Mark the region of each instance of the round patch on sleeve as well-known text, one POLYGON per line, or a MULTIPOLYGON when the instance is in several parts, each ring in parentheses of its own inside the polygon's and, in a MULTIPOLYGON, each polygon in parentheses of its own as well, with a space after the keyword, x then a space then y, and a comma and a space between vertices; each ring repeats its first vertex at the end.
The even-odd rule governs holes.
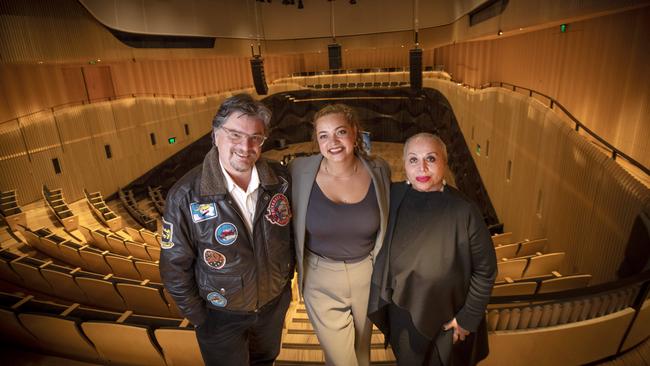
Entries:
POLYGON ((218 226, 215 230, 215 238, 219 244, 224 245, 229 245, 233 244, 236 240, 238 236, 238 232, 237 227, 233 224, 228 222, 224 222, 218 226))
POLYGON ((286 226, 289 222, 292 216, 290 207, 289 202, 286 196, 281 193, 276 193, 272 198, 268 206, 266 215, 265 216, 266 219, 273 224, 281 226, 286 226))
POLYGON ((226 256, 221 253, 217 251, 209 249, 205 249, 203 253, 203 258, 205 263, 209 266, 214 269, 221 269, 225 266, 226 262, 226 256))
POLYGON ((227 304, 227 300, 223 295, 218 292, 212 292, 207 295, 206 299, 213 305, 219 307, 225 307, 227 304))

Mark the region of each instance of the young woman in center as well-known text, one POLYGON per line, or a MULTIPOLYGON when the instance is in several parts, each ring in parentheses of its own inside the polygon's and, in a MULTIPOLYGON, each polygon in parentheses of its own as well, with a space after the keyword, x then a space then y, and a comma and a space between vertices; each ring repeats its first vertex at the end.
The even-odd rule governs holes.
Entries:
POLYGON ((314 135, 319 147, 320 154, 295 159, 291 165, 295 239, 299 288, 305 303, 307 313, 324 352, 327 365, 347 366, 354 365, 369 365, 370 357, 371 323, 367 317, 367 310, 371 278, 374 260, 380 249, 386 232, 390 186, 390 169, 381 158, 368 156, 364 151, 358 119, 351 108, 342 104, 333 104, 323 108, 315 114, 313 121, 314 135))

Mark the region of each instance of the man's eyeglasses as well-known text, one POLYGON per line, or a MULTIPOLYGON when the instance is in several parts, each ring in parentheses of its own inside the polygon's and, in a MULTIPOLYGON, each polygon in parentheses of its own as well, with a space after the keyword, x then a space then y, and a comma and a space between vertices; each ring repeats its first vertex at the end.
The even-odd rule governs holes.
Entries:
POLYGON ((244 142, 245 140, 249 140, 255 145, 259 147, 263 145, 267 137, 263 135, 257 134, 250 135, 245 133, 234 130, 229 129, 223 126, 219 127, 224 130, 227 134, 227 136, 231 142, 236 144, 244 142))

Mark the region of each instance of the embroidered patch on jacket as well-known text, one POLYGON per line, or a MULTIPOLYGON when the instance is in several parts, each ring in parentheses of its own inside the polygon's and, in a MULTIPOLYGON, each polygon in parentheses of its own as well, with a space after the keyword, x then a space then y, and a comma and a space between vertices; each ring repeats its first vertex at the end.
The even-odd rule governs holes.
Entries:
POLYGON ((238 231, 235 225, 228 222, 226 222, 221 224, 216 228, 215 233, 215 238, 219 244, 225 245, 229 245, 233 244, 236 240, 238 236, 238 231))
POLYGON ((265 217, 268 221, 274 224, 281 226, 286 226, 289 222, 292 216, 290 208, 288 198, 283 194, 279 193, 274 195, 269 203, 265 217))
POLYGON ((212 292, 207 295, 206 299, 213 305, 219 307, 225 307, 227 304, 227 300, 223 295, 218 292, 212 292))
POLYGON ((160 245, 162 249, 169 249, 173 247, 174 245, 173 240, 172 242, 173 236, 173 224, 169 222, 166 221, 163 216, 162 221, 163 225, 162 228, 162 232, 161 243, 160 245))
POLYGON ((217 269, 221 269, 225 266, 226 262, 226 256, 221 253, 217 251, 209 249, 205 249, 203 253, 203 258, 205 263, 209 265, 212 268, 217 269))
POLYGON ((191 217, 194 223, 196 223, 204 221, 218 217, 216 205, 215 203, 198 203, 194 202, 190 204, 191 217))

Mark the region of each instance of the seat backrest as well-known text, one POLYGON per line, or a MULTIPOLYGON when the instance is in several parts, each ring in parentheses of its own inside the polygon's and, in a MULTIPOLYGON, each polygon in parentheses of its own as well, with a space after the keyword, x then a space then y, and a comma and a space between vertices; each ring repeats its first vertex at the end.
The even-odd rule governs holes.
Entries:
POLYGON ((104 255, 95 251, 86 249, 84 250, 80 250, 79 253, 85 264, 84 269, 93 272, 103 274, 107 274, 112 273, 112 269, 105 260, 104 255))
POLYGON ((168 364, 179 365, 204 365, 194 330, 190 328, 159 328, 154 331, 155 336, 162 349, 165 358, 168 364))
POLYGON ((157 288, 149 287, 133 284, 121 283, 117 283, 116 286, 119 292, 124 299, 128 310, 131 310, 138 314, 159 316, 164 317, 168 317, 171 315, 167 304, 163 298, 160 292, 157 288))
POLYGON ((45 268, 41 269, 42 276, 51 286, 53 290, 53 295, 75 302, 83 304, 87 303, 88 299, 83 291, 75 281, 72 275, 58 271, 45 268))
POLYGON ((124 242, 122 238, 112 235, 107 235, 106 238, 108 244, 111 249, 109 250, 113 253, 119 254, 121 255, 128 256, 130 255, 124 244, 124 242))
POLYGON ((91 233, 93 240, 94 246, 99 249, 111 251, 111 248, 108 243, 105 235, 104 235, 100 232, 96 230, 92 230, 91 233))
POLYGON ((494 245, 500 245, 507 244, 511 243, 512 237, 512 232, 508 232, 500 234, 499 234, 492 236, 492 240, 494 245))
POLYGON ((80 324, 84 332, 103 356, 112 364, 147 365, 155 365, 166 366, 161 352, 153 343, 147 327, 109 322, 102 322, 88 321, 80 324))
POLYGON ((144 244, 128 240, 124 240, 124 245, 129 253, 131 255, 135 258, 141 259, 149 261, 152 259, 148 253, 144 244))
POLYGON ((70 358, 81 359, 93 362, 101 362, 101 359, 95 348, 82 333, 75 321, 54 316, 26 313, 21 313, 18 316, 25 328, 39 340, 39 345, 50 353, 66 356, 70 358))
POLYGON ((497 260, 503 259, 504 258, 508 259, 513 258, 517 256, 517 252, 519 249, 519 245, 520 244, 516 243, 514 244, 510 244, 500 245, 495 247, 495 251, 497 260))
POLYGON ((106 255, 105 259, 112 269, 114 274, 119 277, 122 277, 132 279, 143 279, 140 274, 135 267, 133 261, 128 258, 111 255, 106 255))
POLYGON ((44 279, 39 270, 39 268, 29 263, 24 263, 13 261, 10 264, 13 269, 23 280, 23 284, 29 288, 46 294, 53 294, 52 288, 48 282, 44 279))
POLYGON ((498 261, 497 264, 498 269, 497 282, 502 281, 507 277, 516 280, 521 278, 528 262, 528 259, 512 259, 514 260, 502 261, 498 261))
POLYGON ((38 341, 20 322, 17 317, 16 313, 10 310, 0 308, 0 341, 3 345, 10 344, 19 345, 28 348, 38 348, 38 341))
POLYGON ((135 261, 135 265, 141 275, 142 279, 148 279, 153 282, 162 283, 159 267, 158 263, 139 261, 135 261))
POLYGON ((85 263, 81 257, 79 253, 79 249, 67 243, 63 243, 59 245, 59 249, 61 254, 61 259, 65 262, 74 266, 85 268, 85 263))
POLYGON ((545 248, 547 243, 547 239, 539 239, 535 240, 522 242, 519 251, 517 255, 520 256, 526 256, 535 254, 539 252, 543 252, 545 248))
POLYGON ((540 283, 539 293, 545 293, 556 292, 579 288, 586 287, 589 283, 593 275, 585 274, 580 275, 574 275, 564 276, 556 278, 545 280, 540 283))
POLYGON ((552 253, 535 256, 530 258, 530 262, 524 273, 524 277, 532 277, 536 276, 547 275, 554 271, 558 271, 563 261, 565 256, 565 252, 555 252, 557 253, 552 253))
POLYGON ((160 258, 160 250, 161 250, 159 246, 148 245, 146 248, 147 251, 149 255, 153 261, 158 261, 160 258))
POLYGON ((535 293, 537 286, 537 282, 517 282, 515 283, 508 283, 494 286, 492 292, 491 296, 510 296, 527 295, 531 295, 535 293))
POLYGON ((112 282, 93 278, 77 276, 75 280, 79 286, 84 292, 88 298, 89 304, 105 309, 124 311, 126 308, 124 301, 115 288, 112 282))
POLYGON ((141 243, 145 243, 144 239, 140 233, 141 232, 129 226, 125 226, 124 228, 127 233, 132 239, 133 241, 141 243))
POLYGON ((17 285, 22 285, 23 281, 20 276, 11 266, 7 260, 0 258, 0 279, 4 280, 17 285))

